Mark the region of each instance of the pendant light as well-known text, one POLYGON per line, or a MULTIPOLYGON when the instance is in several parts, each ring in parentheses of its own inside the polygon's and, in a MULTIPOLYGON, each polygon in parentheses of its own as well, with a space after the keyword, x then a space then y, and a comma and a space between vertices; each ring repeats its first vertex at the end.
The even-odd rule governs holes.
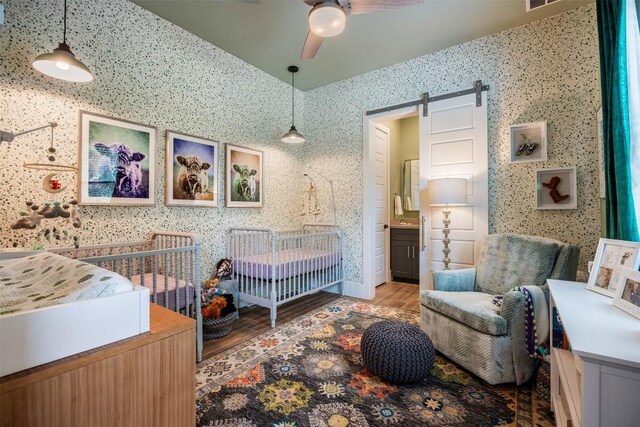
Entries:
POLYGON ((32 66, 37 70, 48 76, 67 81, 76 82, 88 82, 93 81, 94 77, 88 67, 78 60, 72 52, 66 43, 67 11, 67 2, 64 0, 64 16, 63 23, 64 27, 63 34, 63 41, 53 52, 41 54, 33 61, 32 66))
POLYGON ((292 75, 292 125, 290 129, 281 139, 282 142, 290 144, 295 144, 304 143, 305 139, 296 129, 294 125, 295 113, 295 104, 294 100, 295 90, 294 79, 295 73, 299 71, 299 68, 296 66, 289 66, 288 70, 292 75))

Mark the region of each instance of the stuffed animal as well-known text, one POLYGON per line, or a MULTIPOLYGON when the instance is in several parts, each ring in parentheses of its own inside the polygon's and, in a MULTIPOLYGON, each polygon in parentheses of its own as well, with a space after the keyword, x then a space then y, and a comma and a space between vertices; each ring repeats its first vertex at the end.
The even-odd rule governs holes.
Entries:
POLYGON ((205 284, 205 288, 208 289, 212 288, 213 287, 217 287, 219 284, 219 279, 217 276, 213 278, 206 281, 205 284))
POLYGON ((216 266, 216 272, 215 277, 218 277, 219 279, 228 280, 232 278, 232 261, 229 259, 221 259, 216 266))
POLYGON ((223 308, 227 307, 227 302, 226 298, 220 296, 212 299, 211 303, 207 306, 202 309, 202 314, 203 318, 207 318, 216 319, 221 317, 221 313, 223 308))

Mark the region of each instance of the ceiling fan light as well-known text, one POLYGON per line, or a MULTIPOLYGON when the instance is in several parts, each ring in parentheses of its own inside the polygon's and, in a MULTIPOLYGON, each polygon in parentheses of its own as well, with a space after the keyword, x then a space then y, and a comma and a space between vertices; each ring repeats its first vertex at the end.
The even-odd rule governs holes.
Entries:
POLYGON ((333 37, 338 35, 343 32, 346 24, 346 14, 343 8, 335 3, 326 2, 318 4, 311 9, 308 18, 310 30, 316 35, 324 37, 333 37))
POLYGON ((303 135, 302 135, 296 130, 295 126, 291 126, 290 130, 286 134, 285 133, 281 139, 282 142, 290 144, 297 144, 304 143, 305 139, 303 135))
POLYGON ((78 60, 75 57, 66 43, 60 43, 58 47, 51 52, 39 55, 32 63, 33 68, 41 72, 46 75, 59 79, 74 82, 91 82, 94 78, 88 67, 78 60))

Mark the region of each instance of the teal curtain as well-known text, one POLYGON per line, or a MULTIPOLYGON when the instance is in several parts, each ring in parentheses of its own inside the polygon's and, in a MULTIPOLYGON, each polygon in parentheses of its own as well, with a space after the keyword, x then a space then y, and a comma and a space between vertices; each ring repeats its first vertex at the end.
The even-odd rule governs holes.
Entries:
POLYGON ((601 89, 603 120, 603 139, 606 185, 606 237, 614 239, 640 241, 632 192, 632 181, 630 161, 630 134, 627 66, 626 25, 626 0, 596 0, 600 61, 601 89))

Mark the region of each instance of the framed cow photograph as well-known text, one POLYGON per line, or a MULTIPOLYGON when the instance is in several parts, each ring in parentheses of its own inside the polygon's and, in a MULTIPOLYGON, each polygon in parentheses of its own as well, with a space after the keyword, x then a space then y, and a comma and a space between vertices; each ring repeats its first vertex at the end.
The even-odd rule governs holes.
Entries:
POLYGON ((138 206, 155 206, 155 184, 156 144, 157 128, 133 122, 84 111, 80 111, 79 128, 79 204, 84 205, 138 206))
POLYGON ((219 153, 218 142, 203 138, 167 130, 166 139, 165 205, 170 206, 184 206, 217 207, 218 203, 218 163, 219 153))
POLYGON ((230 144, 226 144, 225 167, 225 202, 226 207, 263 207, 263 152, 230 144))

